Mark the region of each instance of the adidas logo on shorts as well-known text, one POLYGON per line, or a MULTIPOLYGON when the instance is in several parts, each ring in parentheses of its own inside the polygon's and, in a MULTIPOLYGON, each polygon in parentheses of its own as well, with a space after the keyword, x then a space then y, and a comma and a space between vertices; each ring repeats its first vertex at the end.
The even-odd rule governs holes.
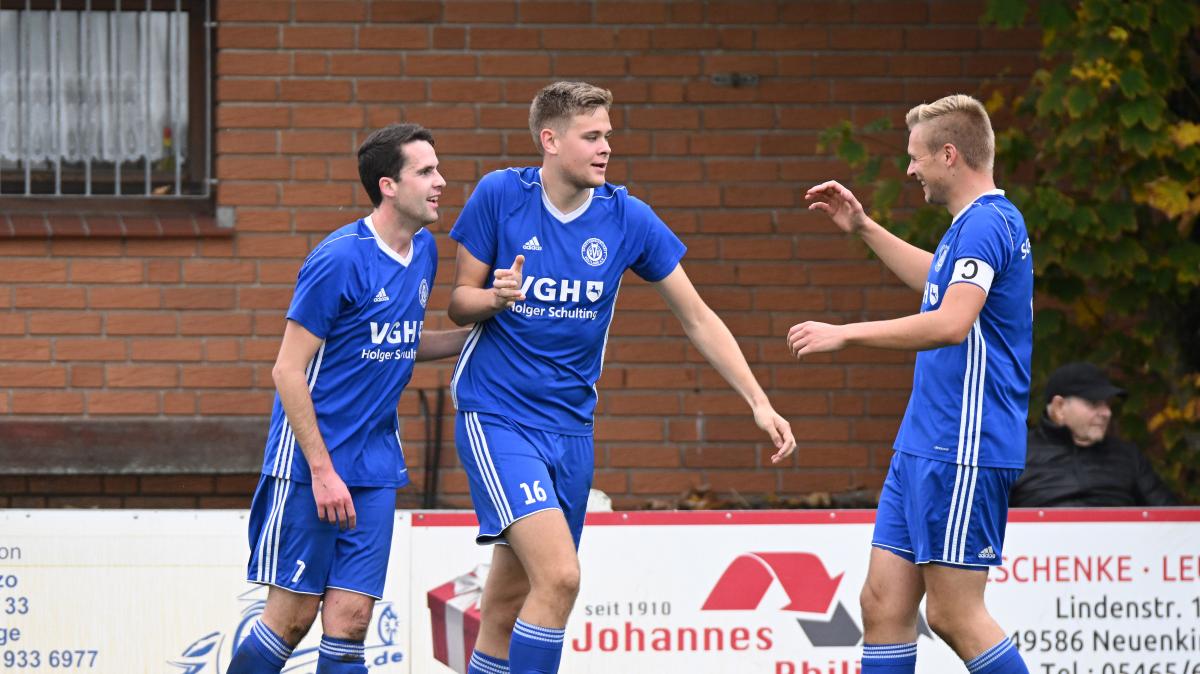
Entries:
POLYGON ((542 248, 538 239, 536 235, 535 235, 523 245, 523 249, 528 250, 541 251, 542 248))
POLYGON ((383 288, 381 288, 378 293, 374 296, 373 301, 375 303, 385 302, 390 300, 390 299, 383 288))
POLYGON ((992 546, 988 546, 982 550, 977 553, 977 557, 981 559, 996 559, 996 554, 994 551, 992 546))

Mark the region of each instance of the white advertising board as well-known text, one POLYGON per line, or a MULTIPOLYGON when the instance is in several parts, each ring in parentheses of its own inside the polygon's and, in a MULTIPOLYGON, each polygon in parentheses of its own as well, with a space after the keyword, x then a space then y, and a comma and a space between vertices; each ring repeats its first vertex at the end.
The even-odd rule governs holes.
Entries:
MULTIPOLYGON (((862 629, 857 597, 865 574, 873 511, 746 511, 673 513, 611 513, 590 515, 581 550, 583 584, 567 633, 563 673, 858 674, 862 629)), ((260 614, 267 592, 244 581, 247 546, 244 511, 107 511, 0 511, 0 671, 112 674, 220 674, 248 625, 260 614)), ((1003 567, 992 572, 988 593, 991 611, 1017 641, 1034 674, 1200 674, 1200 509, 1012 512, 1003 567)), ((398 513, 387 587, 373 617, 366 645, 369 669, 380 674, 435 674, 460 668, 479 616, 473 602, 491 550, 474 545, 474 518, 467 513, 398 513)), ((962 672, 962 665, 943 642, 927 633, 919 639, 918 672, 962 672)), ((319 637, 315 628, 287 665, 289 674, 313 674, 319 637)))

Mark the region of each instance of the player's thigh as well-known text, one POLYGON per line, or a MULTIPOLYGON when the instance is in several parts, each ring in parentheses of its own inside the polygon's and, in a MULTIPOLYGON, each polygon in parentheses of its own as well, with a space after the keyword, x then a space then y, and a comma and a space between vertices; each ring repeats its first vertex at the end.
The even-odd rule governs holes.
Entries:
POLYGON ((868 570, 861 597, 864 617, 882 620, 915 620, 921 599, 926 590, 921 567, 888 549, 873 547, 871 551, 868 570))
POLYGON ((379 599, 383 596, 392 541, 395 516, 396 489, 389 487, 352 487, 350 490, 358 520, 354 529, 338 530, 335 551, 326 583, 326 590, 338 590, 360 594, 372 599, 379 599))
POLYGON ((579 579, 579 564, 574 541, 563 513, 558 508, 537 512, 514 523, 506 533, 506 539, 518 559, 533 588, 549 586, 558 591, 573 592, 577 590, 579 579))
POLYGON ((543 434, 521 426, 503 416, 471 412, 460 412, 456 419, 456 444, 460 460, 468 477, 472 500, 479 522, 478 542, 485 544, 502 540, 513 523, 545 510, 559 510, 560 506, 548 463, 538 444, 544 442, 543 434))
POLYGON ((927 597, 927 601, 930 613, 967 613, 983 608, 988 571, 986 567, 966 568, 934 563, 921 566, 927 597))
POLYGON ((530 582, 523 565, 510 545, 498 544, 493 546, 493 554, 480 605, 499 608, 505 613, 511 613, 511 617, 515 618, 530 589, 530 582))
POLYGON ((310 484, 262 475, 252 503, 249 526, 251 553, 247 571, 248 581, 279 587, 294 593, 320 596, 324 591, 335 549, 338 530, 336 526, 320 520, 317 515, 310 484))

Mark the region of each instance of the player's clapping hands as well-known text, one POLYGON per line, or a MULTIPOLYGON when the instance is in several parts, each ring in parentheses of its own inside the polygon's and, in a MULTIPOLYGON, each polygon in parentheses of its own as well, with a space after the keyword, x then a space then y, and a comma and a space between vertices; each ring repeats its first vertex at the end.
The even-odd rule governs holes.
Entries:
POLYGON ((805 200, 812 202, 808 207, 810 211, 821 211, 831 218, 838 227, 847 233, 856 233, 866 225, 867 217, 861 204, 851 191, 836 181, 828 181, 810 188, 805 195, 805 200))
POLYGON ((812 321, 807 321, 791 327, 788 333, 787 341, 791 354, 798 359, 806 355, 834 351, 844 348, 846 344, 845 331, 846 326, 836 325, 812 321))
POLYGON ((524 259, 524 255, 517 255, 511 267, 504 269, 496 269, 494 273, 493 289, 497 300, 497 309, 507 309, 516 302, 525 300, 525 296, 522 291, 523 281, 523 275, 522 271, 524 259))

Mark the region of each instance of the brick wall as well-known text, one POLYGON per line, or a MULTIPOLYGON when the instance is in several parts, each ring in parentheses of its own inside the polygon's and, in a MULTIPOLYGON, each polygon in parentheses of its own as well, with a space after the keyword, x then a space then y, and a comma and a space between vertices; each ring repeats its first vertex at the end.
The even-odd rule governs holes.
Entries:
MULTIPOLYGON (((861 123, 886 115, 899 127, 909 106, 945 95, 1023 80, 1036 64, 1037 34, 980 29, 982 3, 953 0, 857 2, 543 1, 342 1, 296 2, 224 0, 215 5, 216 203, 236 208, 236 231, 232 237, 144 239, 52 237, 0 240, 0 414, 12 419, 157 419, 182 425, 201 418, 268 415, 273 391, 270 374, 299 260, 329 231, 369 211, 352 154, 368 130, 395 121, 417 121, 433 129, 446 179, 443 218, 433 229, 441 244, 441 273, 431 299, 428 328, 449 327, 444 313, 455 251, 446 235, 475 180, 493 168, 537 162, 525 122, 533 92, 554 79, 585 79, 613 90, 614 154, 608 177, 650 203, 690 248, 684 266, 706 300, 728 323, 779 411, 791 420, 801 446, 795 457, 776 469, 744 406, 690 345, 653 289, 628 274, 612 327, 597 419, 597 485, 623 506, 635 506, 703 484, 751 497, 878 486, 911 382, 910 355, 858 349, 796 365, 783 344, 788 327, 805 318, 839 322, 895 316, 915 309, 918 300, 857 245, 803 209, 803 191, 815 181, 848 175, 845 167, 815 149, 819 131, 845 118, 861 123), (712 74, 756 73, 758 85, 734 88, 714 85, 712 74)), ((253 477, 169 475, 8 476, 0 479, 0 505, 245 506, 253 477)), ((418 488, 422 480, 424 429, 411 393, 401 403, 408 454, 418 488)), ((442 503, 466 505, 466 484, 448 440, 443 454, 442 503)), ((419 366, 409 390, 447 386, 450 363, 419 366)), ((896 154, 903 153, 903 133, 882 136, 896 154)), ((444 438, 453 438, 452 410, 445 419, 444 438)))

